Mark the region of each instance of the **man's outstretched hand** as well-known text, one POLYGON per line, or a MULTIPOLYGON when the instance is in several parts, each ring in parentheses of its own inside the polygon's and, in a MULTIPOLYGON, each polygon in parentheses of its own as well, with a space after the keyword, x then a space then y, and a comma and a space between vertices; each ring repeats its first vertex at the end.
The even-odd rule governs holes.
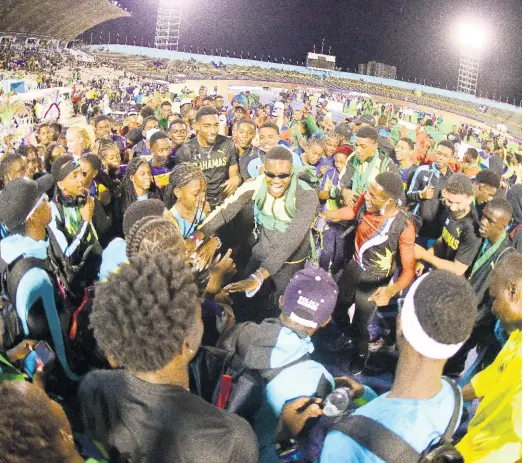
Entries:
POLYGON ((223 288, 226 293, 234 293, 248 291, 253 291, 258 287, 259 283, 254 278, 250 277, 249 278, 230 284, 223 288))

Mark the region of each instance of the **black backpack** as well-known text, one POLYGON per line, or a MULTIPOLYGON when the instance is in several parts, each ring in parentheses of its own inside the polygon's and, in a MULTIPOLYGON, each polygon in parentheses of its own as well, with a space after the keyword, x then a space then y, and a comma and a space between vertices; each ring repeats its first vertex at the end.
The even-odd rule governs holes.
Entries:
MULTIPOLYGON (((420 216, 407 212, 401 208, 399 208, 399 212, 393 220, 388 232, 388 242, 390 251, 396 255, 396 264, 400 265, 401 261, 400 256, 396 253, 398 249, 400 235, 407 228, 407 221, 410 221, 414 227, 417 236, 422 224, 422 220, 420 216)), ((347 230, 342 233, 341 238, 343 239, 350 235, 350 239, 346 246, 346 255, 353 257, 355 250, 355 236, 356 228, 362 223, 364 215, 367 211, 365 202, 359 209, 352 225, 347 228, 347 230)))
POLYGON ((34 268, 40 268, 47 270, 45 263, 42 259, 31 257, 25 258, 21 256, 9 264, 0 258, 0 295, 1 303, 0 316, 3 320, 2 347, 4 351, 8 350, 23 340, 24 336, 23 328, 16 309, 16 296, 19 283, 25 274, 30 270, 34 268))
POLYGON ((444 433, 438 441, 430 445, 421 453, 417 452, 412 446, 392 431, 372 419, 359 415, 353 415, 342 419, 335 424, 332 429, 337 430, 348 436, 383 460, 387 463, 463 463, 464 459, 452 442, 452 437, 458 423, 459 413, 462 407, 462 395, 457 385, 451 380, 445 377, 445 381, 451 385, 454 394, 455 406, 451 419, 444 433))
POLYGON ((247 368, 241 358, 233 352, 215 347, 204 347, 200 348, 197 354, 189 366, 190 390, 208 402, 221 409, 225 409, 242 417, 252 423, 254 415, 260 407, 264 396, 265 382, 258 372, 247 368))
MULTIPOLYGON (((70 358, 72 343, 67 335, 72 321, 78 321, 78 315, 82 312, 83 306, 72 313, 67 303, 67 299, 63 298, 57 286, 57 281, 49 265, 49 260, 44 260, 32 257, 26 257, 20 256, 9 264, 0 258, 0 296, 2 303, 0 315, 4 324, 2 349, 6 350, 15 346, 26 337, 23 327, 23 323, 17 311, 16 303, 18 287, 23 277, 32 269, 39 268, 47 272, 53 284, 56 307, 56 313, 44 311, 43 315, 45 318, 51 344, 55 351, 58 360, 67 378, 76 383, 81 378, 71 369, 70 358)), ((75 364, 83 364, 83 358, 81 360, 75 364)))

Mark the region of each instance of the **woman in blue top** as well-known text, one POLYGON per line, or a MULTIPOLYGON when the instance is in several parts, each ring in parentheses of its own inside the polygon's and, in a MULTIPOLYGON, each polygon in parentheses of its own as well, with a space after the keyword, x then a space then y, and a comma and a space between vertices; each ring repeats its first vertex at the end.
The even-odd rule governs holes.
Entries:
POLYGON ((169 178, 169 183, 166 189, 164 202, 172 215, 185 240, 192 236, 199 224, 203 222, 206 216, 205 212, 206 202, 206 182, 205 177, 200 169, 189 163, 183 163, 173 168, 169 178))
POLYGON ((127 165, 127 170, 122 179, 122 191, 121 195, 122 201, 122 212, 123 214, 129 205, 136 201, 154 198, 162 199, 162 196, 153 179, 149 162, 143 157, 136 157, 127 165))

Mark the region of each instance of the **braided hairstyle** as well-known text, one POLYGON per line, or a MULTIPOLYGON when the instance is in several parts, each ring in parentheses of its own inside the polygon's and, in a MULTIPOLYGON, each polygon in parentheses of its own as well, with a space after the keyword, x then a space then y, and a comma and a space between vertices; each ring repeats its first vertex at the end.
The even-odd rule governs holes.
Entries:
POLYGON ((172 220, 162 218, 155 216, 146 216, 136 222, 132 227, 126 237, 126 251, 128 257, 132 257, 137 254, 144 254, 149 255, 156 252, 175 255, 184 255, 185 251, 185 243, 179 229, 172 220))
POLYGON ((195 179, 199 179, 206 184, 206 179, 202 171, 197 167, 190 163, 185 162, 174 167, 169 177, 169 182, 165 189, 164 198, 164 203, 168 209, 171 209, 176 202, 176 197, 174 193, 174 189, 183 187, 195 179))
POLYGON ((315 136, 311 136, 313 137, 309 138, 306 144, 308 148, 310 148, 314 146, 320 146, 325 153, 325 140, 323 137, 315 136))
POLYGON ((185 342, 196 320, 196 312, 199 301, 198 291, 190 268, 181 254, 177 256, 162 252, 148 255, 139 254, 130 257, 129 262, 121 266, 119 273, 110 274, 107 282, 97 285, 96 296, 90 320, 97 343, 106 356, 113 359, 121 366, 136 372, 154 372, 162 369, 177 355, 181 353, 185 342))
MULTIPOLYGON (((127 167, 127 169, 122 179, 122 213, 126 210, 129 205, 137 200, 136 192, 131 178, 142 164, 145 163, 149 165, 148 161, 142 157, 137 157, 130 161, 127 167)), ((162 199, 161 193, 153 179, 148 192, 148 199, 154 198, 158 199, 162 199)))

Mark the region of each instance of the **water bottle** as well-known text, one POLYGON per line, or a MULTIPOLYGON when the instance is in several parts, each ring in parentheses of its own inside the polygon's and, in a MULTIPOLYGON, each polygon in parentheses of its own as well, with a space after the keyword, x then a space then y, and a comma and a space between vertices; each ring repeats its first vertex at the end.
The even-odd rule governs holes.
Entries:
POLYGON ((351 402, 350 393, 350 388, 337 388, 327 396, 324 402, 323 414, 330 417, 336 417, 341 415, 348 409, 351 402))

